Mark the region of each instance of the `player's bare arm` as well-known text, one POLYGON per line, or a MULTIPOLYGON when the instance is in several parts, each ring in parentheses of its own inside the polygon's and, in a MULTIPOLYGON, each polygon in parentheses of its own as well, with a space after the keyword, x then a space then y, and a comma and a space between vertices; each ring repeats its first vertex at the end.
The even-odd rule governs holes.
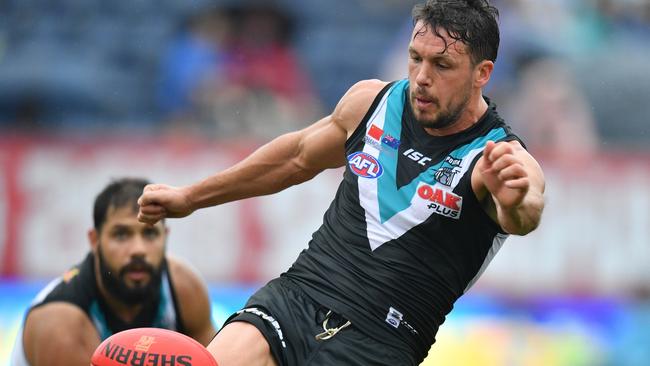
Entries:
POLYGON ((301 130, 283 135, 261 147, 241 162, 229 168, 192 185, 183 187, 174 187, 156 184, 147 186, 138 202, 140 206, 139 220, 151 224, 165 217, 177 218, 186 216, 198 209, 246 198, 275 193, 294 185, 307 181, 326 169, 341 167, 345 162, 344 143, 355 129, 369 108, 374 98, 386 83, 378 80, 366 80, 353 85, 339 102, 332 114, 301 130))
POLYGON ((544 206, 544 200, 543 196, 545 185, 543 173, 538 163, 521 145, 518 141, 502 142, 497 143, 489 141, 472 174, 472 186, 477 196, 490 216, 509 234, 524 235, 534 230, 539 224, 544 206))
POLYGON ((27 317, 23 337, 25 354, 31 366, 88 366, 93 352, 100 343, 99 335, 87 315, 79 308, 71 304, 60 302, 53 302, 32 310, 27 317))
POLYGON ((176 294, 179 303, 180 315, 185 328, 185 333, 205 346, 207 346, 216 333, 211 316, 211 307, 206 286, 201 280, 196 272, 191 269, 188 265, 172 257, 168 257, 168 262, 170 275, 176 294))

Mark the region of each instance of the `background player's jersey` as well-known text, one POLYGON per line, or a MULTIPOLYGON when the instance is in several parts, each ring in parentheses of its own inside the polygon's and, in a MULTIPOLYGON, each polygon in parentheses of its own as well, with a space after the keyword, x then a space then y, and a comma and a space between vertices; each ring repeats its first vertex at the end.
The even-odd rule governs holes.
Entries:
MULTIPOLYGON (((67 302, 75 305, 82 309, 93 323, 102 341, 113 334, 127 329, 143 327, 152 327, 163 328, 183 332, 183 327, 177 307, 177 303, 165 261, 162 266, 162 279, 159 294, 145 303, 142 310, 130 324, 122 321, 112 312, 99 295, 94 269, 94 255, 90 252, 81 263, 73 267, 61 276, 51 281, 46 287, 42 289, 32 302, 25 316, 35 308, 51 302, 67 302)), ((23 326, 19 329, 12 353, 11 366, 29 366, 25 356, 22 342, 24 322, 23 326)))
POLYGON ((413 350, 421 360, 425 357, 446 314, 450 312, 455 301, 473 284, 502 245, 507 236, 482 209, 471 188, 471 173, 488 140, 496 141, 517 139, 497 114, 495 105, 491 103, 485 115, 472 127, 454 135, 435 137, 428 134, 415 119, 408 100, 408 80, 388 84, 379 94, 359 126, 346 143, 347 165, 335 198, 324 217, 324 223, 314 234, 309 246, 285 275, 293 279, 314 299, 351 320, 352 324, 378 340, 413 350))

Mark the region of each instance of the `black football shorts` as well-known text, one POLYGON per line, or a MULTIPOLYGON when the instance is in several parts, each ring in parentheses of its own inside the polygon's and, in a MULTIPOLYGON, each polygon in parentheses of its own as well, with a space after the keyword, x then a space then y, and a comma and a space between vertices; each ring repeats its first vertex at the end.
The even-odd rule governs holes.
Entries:
POLYGON ((281 277, 273 280, 256 292, 249 300, 243 309, 234 314, 225 322, 224 326, 231 322, 240 321, 248 322, 258 328, 269 343, 271 351, 279 366, 329 366, 336 365, 355 366, 381 365, 392 366, 409 366, 418 364, 405 351, 377 341, 363 334, 350 322, 339 315, 316 303, 301 290, 298 285, 287 278, 281 277))

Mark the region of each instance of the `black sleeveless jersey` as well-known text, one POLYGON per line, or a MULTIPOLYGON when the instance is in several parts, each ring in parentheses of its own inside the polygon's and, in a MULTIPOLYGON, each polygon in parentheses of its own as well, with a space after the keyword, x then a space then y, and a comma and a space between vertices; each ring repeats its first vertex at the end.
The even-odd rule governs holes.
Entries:
MULTIPOLYGON (((158 295, 146 302, 142 310, 131 323, 126 323, 117 317, 110 309, 99 294, 96 282, 94 267, 94 255, 90 252, 82 262, 72 267, 61 276, 53 280, 38 293, 27 311, 25 318, 30 311, 45 304, 53 302, 65 302, 70 303, 82 309, 93 323, 102 341, 120 331, 133 328, 148 327, 164 328, 184 333, 183 325, 167 267, 167 262, 163 261, 161 287, 158 295)), ((12 352, 11 365, 16 366, 29 366, 22 343, 23 326, 20 326, 12 352)))
POLYGON ((183 328, 175 296, 167 268, 166 261, 163 262, 161 288, 157 296, 148 300, 144 305, 142 310, 132 323, 125 323, 112 312, 100 295, 97 287, 94 266, 94 255, 90 252, 85 259, 78 265, 73 267, 62 276, 51 282, 36 298, 30 309, 55 301, 69 302, 84 310, 95 326, 102 341, 115 333, 128 329, 140 327, 153 327, 169 329, 182 332, 183 328))
POLYGON ((401 80, 387 85, 375 99, 369 111, 346 143, 348 163, 334 200, 324 216, 324 223, 314 234, 309 246, 284 275, 298 283, 309 296, 347 318, 370 337, 409 350, 421 361, 435 340, 435 334, 456 301, 477 279, 504 242, 507 236, 481 207, 471 188, 471 173, 487 142, 518 139, 498 115, 494 104, 490 102, 487 113, 471 128, 453 135, 438 137, 430 136, 415 119, 408 100, 408 80, 401 80))

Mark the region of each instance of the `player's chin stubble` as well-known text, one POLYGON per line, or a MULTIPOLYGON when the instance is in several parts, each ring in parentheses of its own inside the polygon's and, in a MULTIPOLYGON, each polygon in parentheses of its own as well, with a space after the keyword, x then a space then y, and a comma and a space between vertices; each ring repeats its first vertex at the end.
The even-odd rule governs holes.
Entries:
MULTIPOLYGON (((451 112, 439 110, 438 114, 433 116, 436 117, 426 119, 422 117, 422 113, 415 108, 413 108, 415 117, 418 122, 423 128, 434 129, 443 129, 452 125, 457 121, 460 115, 461 109, 455 110, 451 112)), ((436 104, 436 107, 439 108, 439 105, 436 104)), ((414 105, 413 99, 411 104, 414 105)))

